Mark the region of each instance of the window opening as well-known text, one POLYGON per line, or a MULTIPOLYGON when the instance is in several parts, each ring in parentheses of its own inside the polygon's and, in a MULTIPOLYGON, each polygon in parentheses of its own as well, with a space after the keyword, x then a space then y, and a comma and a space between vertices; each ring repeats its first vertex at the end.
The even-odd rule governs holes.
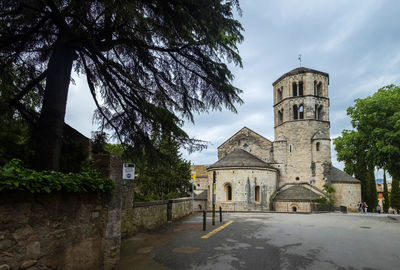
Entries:
POLYGON ((322 120, 322 111, 323 113, 322 108, 324 107, 320 106, 319 105, 317 112, 317 118, 318 120, 322 120))
POLYGON ((292 152, 292 145, 289 145, 289 152, 292 152))
POLYGON ((293 119, 296 120, 298 119, 298 109, 297 105, 294 105, 293 108, 293 119))
POLYGON ((278 92, 278 98, 277 96, 278 100, 277 99, 278 102, 282 100, 282 92, 283 88, 279 88, 281 89, 278 89, 277 94, 278 92))
POLYGON ((322 84, 320 81, 317 86, 317 96, 322 96, 322 84))
POLYGON ((293 206, 292 209, 293 212, 297 212, 297 207, 295 206, 293 206))
POLYGON ((293 96, 297 96, 297 84, 295 82, 292 84, 293 92, 293 96))
POLYGON ((304 107, 305 106, 301 105, 299 107, 299 119, 304 119, 304 107))
POLYGON ((299 96, 303 96, 303 82, 300 82, 299 85, 299 96))
POLYGON ((243 148, 247 149, 248 148, 248 144, 246 142, 243 146, 243 148))
POLYGON ((314 81, 314 95, 317 96, 318 95, 317 86, 317 81, 314 81))
POLYGON ((226 184, 226 199, 227 201, 231 201, 232 199, 232 186, 228 184, 227 186, 226 184))
POLYGON ((301 179, 298 177, 296 177, 295 180, 298 181, 301 179))
POLYGON ((320 149, 320 144, 318 141, 316 144, 316 151, 319 151, 320 149))
POLYGON ((260 202, 260 186, 256 186, 255 189, 255 200, 256 202, 260 202))
POLYGON ((281 124, 283 121, 283 109, 280 111, 278 111, 278 124, 281 124))

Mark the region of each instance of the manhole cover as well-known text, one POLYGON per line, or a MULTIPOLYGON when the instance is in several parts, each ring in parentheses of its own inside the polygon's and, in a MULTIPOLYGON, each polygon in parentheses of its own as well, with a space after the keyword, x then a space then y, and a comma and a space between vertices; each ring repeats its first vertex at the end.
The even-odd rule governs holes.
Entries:
POLYGON ((371 227, 364 226, 360 226, 360 228, 367 229, 371 229, 371 227))

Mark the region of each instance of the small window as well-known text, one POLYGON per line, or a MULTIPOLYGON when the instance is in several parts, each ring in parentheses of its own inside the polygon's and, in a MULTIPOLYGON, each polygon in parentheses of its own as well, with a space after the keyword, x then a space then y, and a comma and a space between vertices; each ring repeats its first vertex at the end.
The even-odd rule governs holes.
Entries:
POLYGON ((318 141, 316 144, 316 151, 319 151, 320 149, 320 144, 318 141))
POLYGON ((283 88, 281 88, 277 90, 277 100, 278 102, 282 100, 282 92, 283 88))
POLYGON ((318 94, 317 85, 317 81, 314 81, 314 95, 317 96, 318 94))
POLYGON ((260 202, 260 186, 256 186, 255 189, 255 200, 256 202, 260 202))
POLYGON ((298 119, 298 109, 297 105, 294 105, 293 108, 293 119, 296 120, 298 119))
POLYGON ((228 183, 225 187, 226 199, 226 201, 232 201, 232 186, 229 184, 228 183))
POLYGON ((317 86, 317 90, 316 93, 317 91, 316 95, 318 96, 322 96, 322 84, 320 81, 317 86))
POLYGON ((301 179, 298 177, 296 177, 295 180, 298 181, 301 179))
POLYGON ((295 206, 292 207, 292 212, 297 212, 297 207, 295 206))
POLYGON ((278 111, 278 124, 284 123, 283 122, 283 109, 280 111, 278 111))
POLYGON ((292 145, 290 143, 289 148, 289 152, 291 153, 293 149, 292 145))
POLYGON ((246 142, 243 146, 243 148, 247 149, 248 148, 248 144, 246 142))
POLYGON ((298 93, 299 91, 299 96, 303 96, 303 82, 300 82, 299 85, 299 90, 298 93))
POLYGON ((317 112, 317 120, 322 120, 323 116, 322 113, 323 115, 323 109, 322 105, 318 107, 317 112))
POLYGON ((299 119, 304 119, 304 107, 305 106, 301 105, 299 107, 299 119))
POLYGON ((297 84, 294 82, 292 85, 293 92, 293 96, 297 96, 297 84))

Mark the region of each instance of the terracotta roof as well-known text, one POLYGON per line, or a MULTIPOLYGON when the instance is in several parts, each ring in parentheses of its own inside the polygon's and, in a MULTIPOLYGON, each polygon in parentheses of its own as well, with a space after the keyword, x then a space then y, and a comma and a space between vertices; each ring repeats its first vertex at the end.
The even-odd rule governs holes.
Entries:
POLYGON ((273 86, 286 77, 295 75, 305 73, 313 73, 322 75, 328 77, 328 85, 329 83, 329 74, 324 72, 319 71, 304 67, 301 67, 294 69, 286 73, 281 76, 272 84, 273 86))
POLYGON ((255 156, 246 151, 242 149, 234 149, 233 151, 229 153, 224 157, 215 163, 209 166, 208 169, 218 168, 225 167, 243 167, 264 168, 270 168, 276 170, 276 169, 271 166, 255 156))
POLYGON ((344 172, 337 168, 333 166, 331 166, 330 175, 330 181, 333 183, 357 183, 357 184, 361 183, 360 180, 357 179, 344 172))
POLYGON ((310 200, 314 201, 319 199, 321 197, 313 191, 303 186, 298 185, 294 185, 294 186, 288 188, 277 193, 276 198, 275 196, 274 201, 310 201, 310 200))

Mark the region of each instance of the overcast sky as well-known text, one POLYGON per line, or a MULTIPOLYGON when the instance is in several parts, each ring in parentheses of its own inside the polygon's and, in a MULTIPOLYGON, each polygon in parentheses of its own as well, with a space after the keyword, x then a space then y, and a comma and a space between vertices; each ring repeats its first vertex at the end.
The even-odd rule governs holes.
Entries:
MULTIPOLYGON (((357 1, 285 0, 270 1, 256 0, 239 1, 244 15, 238 18, 245 30, 244 41, 239 47, 243 63, 243 68, 232 67, 235 77, 234 84, 242 90, 243 105, 237 106, 238 114, 226 110, 196 116, 194 125, 187 123, 185 129, 191 137, 211 142, 209 147, 201 152, 191 154, 183 153, 183 157, 195 164, 211 164, 217 161, 217 147, 240 129, 245 126, 273 141, 273 93, 272 83, 281 75, 299 66, 298 55, 302 54, 302 66, 329 73, 330 77, 329 93, 330 105, 331 137, 334 138, 341 134, 342 129, 351 129, 350 120, 346 114, 346 109, 354 104, 354 99, 367 97, 383 86, 390 84, 399 84, 400 74, 400 26, 399 21, 400 1, 394 0, 357 1)), ((88 137, 95 128, 92 124, 92 117, 95 106, 92 100, 83 76, 75 78, 76 85, 71 85, 68 100, 66 122, 88 137)), ((332 145, 332 161, 335 167, 343 168, 343 164, 338 163, 332 145)))

